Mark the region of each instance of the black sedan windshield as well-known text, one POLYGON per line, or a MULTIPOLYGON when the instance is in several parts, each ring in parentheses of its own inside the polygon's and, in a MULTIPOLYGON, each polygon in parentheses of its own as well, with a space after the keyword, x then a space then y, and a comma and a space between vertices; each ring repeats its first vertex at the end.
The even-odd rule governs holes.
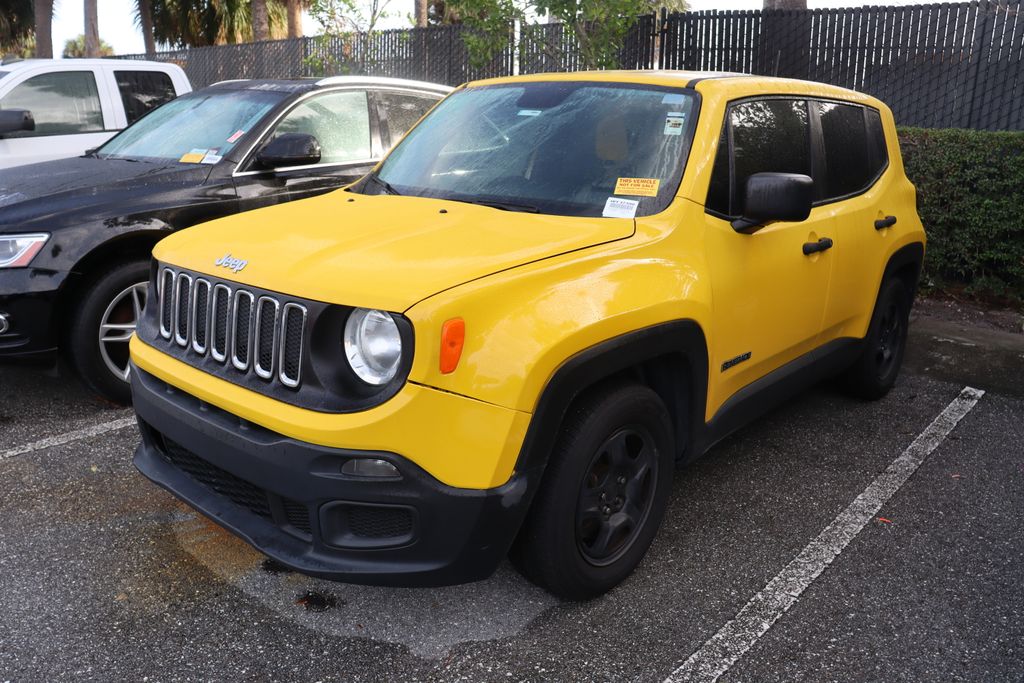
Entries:
POLYGON ((272 91, 214 89, 186 95, 165 104, 147 115, 102 146, 97 152, 98 156, 106 158, 151 159, 178 161, 182 163, 215 163, 224 155, 286 95, 272 91))
POLYGON ((383 182, 365 183, 365 192, 389 192, 473 202, 504 209, 564 215, 626 217, 656 213, 668 206, 677 189, 690 145, 696 108, 695 96, 685 90, 619 83, 550 81, 471 87, 446 99, 395 148, 382 165, 376 178, 383 182))

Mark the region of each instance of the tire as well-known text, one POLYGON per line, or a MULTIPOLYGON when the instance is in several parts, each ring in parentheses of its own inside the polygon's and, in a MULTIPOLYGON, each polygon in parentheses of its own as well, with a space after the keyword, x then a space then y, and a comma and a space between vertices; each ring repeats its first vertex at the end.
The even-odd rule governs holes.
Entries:
POLYGON ((876 400, 885 396, 896 382, 906 347, 910 305, 910 295, 902 280, 892 278, 883 283, 867 333, 864 339, 861 355, 841 377, 841 386, 849 394, 867 400, 876 400))
POLYGON ((616 384, 583 399, 570 409, 530 512, 510 554, 514 564, 527 578, 561 599, 584 600, 601 595, 627 578, 641 561, 654 538, 664 514, 672 484, 674 462, 671 420, 663 403, 653 391, 637 384, 616 384))
POLYGON ((88 283, 75 302, 65 340, 66 354, 73 368, 88 389, 105 399, 123 405, 130 403, 130 388, 126 376, 117 376, 112 366, 127 367, 128 339, 132 330, 125 327, 136 321, 139 311, 137 303, 145 304, 145 288, 149 278, 149 260, 132 260, 118 263, 107 269, 105 273, 88 283), (100 328, 103 321, 116 325, 116 329, 108 329, 106 335, 111 341, 105 344, 100 343, 100 328))

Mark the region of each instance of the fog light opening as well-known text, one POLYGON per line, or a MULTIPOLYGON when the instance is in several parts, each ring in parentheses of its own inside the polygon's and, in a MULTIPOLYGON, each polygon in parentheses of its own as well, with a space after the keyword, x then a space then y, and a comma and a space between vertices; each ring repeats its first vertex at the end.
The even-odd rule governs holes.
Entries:
POLYGON ((341 470, 342 474, 359 477, 382 479, 394 479, 401 478, 399 471, 394 465, 387 461, 382 459, 366 458, 356 458, 347 461, 342 466, 341 470))
POLYGON ((0 313, 0 335, 4 334, 8 332, 10 328, 9 316, 5 313, 0 313))

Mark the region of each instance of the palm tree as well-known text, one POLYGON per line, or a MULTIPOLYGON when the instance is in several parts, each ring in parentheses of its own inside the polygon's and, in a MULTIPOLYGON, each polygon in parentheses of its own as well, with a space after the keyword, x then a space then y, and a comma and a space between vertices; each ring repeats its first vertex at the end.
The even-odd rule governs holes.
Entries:
POLYGON ((422 28, 428 26, 428 16, 429 0, 415 0, 415 25, 422 28))
POLYGON ((52 47, 52 32, 53 0, 34 0, 33 4, 34 12, 34 20, 36 43, 36 58, 52 58, 53 54, 52 47))
POLYGON ((94 58, 100 56, 100 42, 98 30, 98 0, 84 0, 84 48, 86 57, 94 58))
POLYGON ((152 4, 151 0, 136 0, 136 19, 144 38, 145 50, 147 56, 152 55, 156 50, 153 23, 152 4))
POLYGON ((251 10, 250 14, 252 29, 252 36, 254 41, 262 41, 269 40, 270 36, 270 22, 267 3, 267 0, 251 0, 251 10))
POLYGON ((308 4, 303 0, 286 0, 288 29, 287 34, 288 38, 295 38, 302 37, 303 33, 302 26, 302 12, 305 4, 308 4))

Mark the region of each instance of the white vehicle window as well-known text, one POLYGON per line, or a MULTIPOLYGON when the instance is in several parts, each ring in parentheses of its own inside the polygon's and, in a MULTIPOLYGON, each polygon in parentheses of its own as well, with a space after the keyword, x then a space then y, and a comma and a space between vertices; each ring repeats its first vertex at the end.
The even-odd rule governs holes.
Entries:
POLYGON ((272 137, 286 133, 302 133, 314 136, 321 145, 321 163, 339 163, 369 159, 371 155, 370 128, 366 91, 341 91, 327 93, 311 97, 299 104, 284 117, 273 132, 272 137))
POLYGON ((35 130, 8 134, 7 137, 32 137, 71 134, 100 131, 104 129, 101 107, 94 75, 86 70, 48 73, 32 77, 17 86, 0 101, 0 109, 23 109, 31 111, 35 121, 35 130))

